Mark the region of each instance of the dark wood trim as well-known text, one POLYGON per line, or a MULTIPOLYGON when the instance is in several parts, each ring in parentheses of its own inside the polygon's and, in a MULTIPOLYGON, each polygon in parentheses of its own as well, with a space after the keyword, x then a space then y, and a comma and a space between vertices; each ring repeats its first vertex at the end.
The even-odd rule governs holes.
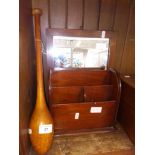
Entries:
POLYGON ((85 0, 82 0, 82 25, 80 29, 84 30, 82 29, 84 29, 84 23, 85 11, 85 0))
MULTIPOLYGON (((71 103, 67 103, 69 104, 64 103, 58 104, 53 104, 52 107, 58 108, 62 106, 66 106, 67 107, 68 105, 75 106, 73 105, 82 106, 87 106, 91 104, 93 105, 91 106, 99 106, 95 104, 99 104, 99 105, 103 103, 108 105, 109 104, 114 104, 117 102, 114 100, 109 100, 111 101, 107 101, 95 102, 79 102, 73 103, 75 102, 71 103)), ((71 110, 73 109, 71 108, 70 108, 71 110)))
POLYGON ((125 48, 127 37, 129 27, 129 23, 131 12, 131 7, 132 9, 131 5, 132 7, 132 1, 130 1, 129 11, 127 23, 128 23, 127 26, 126 33, 125 31, 125 36, 123 44, 123 52, 121 53, 120 60, 121 60, 119 64, 119 69, 121 73, 122 62, 123 60, 124 51, 125 53, 125 48))
MULTIPOLYGON (((19 76, 19 87, 18 85, 19 93, 19 100, 18 102, 19 110, 18 114, 19 118, 18 122, 19 124, 18 129, 19 147, 19 154, 22 155, 29 155, 30 149, 31 149, 31 145, 29 136, 28 131, 28 126, 31 114, 34 107, 36 96, 36 58, 35 54, 34 37, 33 27, 32 10, 31 11, 32 5, 32 1, 30 0, 20 0, 19 3, 19 76)), ((15 151, 18 155, 17 151, 12 150, 11 154, 14 154, 15 151)), ((4 154, 8 154, 6 149, 4 154)), ((8 149, 11 149, 8 144, 8 149)))
POLYGON ((120 102, 119 107, 118 114, 117 118, 119 122, 130 139, 133 143, 134 145, 135 141, 135 95, 134 78, 132 77, 124 78, 124 76, 121 76, 122 90, 120 102))
POLYGON ((65 70, 55 70, 55 68, 50 70, 53 70, 49 72, 52 74, 48 75, 51 77, 52 86, 80 86, 85 85, 89 86, 98 85, 107 85, 111 84, 110 82, 110 78, 108 78, 112 75, 110 75, 108 70, 94 69, 82 69, 84 68, 76 69, 76 71, 73 67, 73 69, 65 70), (61 78, 65 76, 65 79, 63 78, 64 79, 61 78))
POLYGON ((111 30, 114 31, 115 20, 117 7, 117 1, 119 0, 115 0, 115 5, 113 13, 113 21, 111 26, 111 30))
MULTIPOLYGON (((78 37, 86 37, 97 38, 95 37, 99 38, 102 38, 102 33, 104 30, 103 31, 95 30, 88 30, 72 29, 65 29, 54 28, 50 29, 46 29, 46 33, 48 36, 46 37, 51 36, 63 36, 78 37)), ((111 39, 116 37, 116 32, 112 31, 105 31, 105 38, 109 38, 111 39)))
POLYGON ((48 14, 48 28, 51 28, 51 8, 50 10, 51 6, 50 8, 51 2, 53 0, 48 0, 47 2, 48 14))
POLYGON ((109 49, 110 47, 108 54, 108 61, 107 68, 114 68, 115 64, 115 57, 117 53, 116 52, 117 38, 117 33, 119 32, 107 31, 106 30, 105 38, 109 38, 109 49))
POLYGON ((99 10, 98 8, 98 14, 97 27, 98 31, 100 28, 100 20, 101 8, 102 0, 98 0, 98 6, 99 10))
POLYGON ((105 133, 115 131, 118 129, 113 126, 109 127, 107 127, 95 129, 90 129, 92 130, 88 129, 85 129, 73 131, 66 132, 64 131, 57 131, 54 136, 55 137, 62 136, 66 136, 81 135, 89 134, 92 133, 90 134, 95 133, 93 134, 98 133, 103 133, 107 132, 105 133))
POLYGON ((96 67, 92 68, 94 67, 90 68, 92 67, 86 68, 88 67, 82 68, 75 68, 71 67, 63 68, 58 68, 56 67, 52 70, 57 71, 70 70, 81 70, 81 69, 86 71, 87 70, 105 70, 105 67, 96 67))
MULTIPOLYGON (((131 71, 131 69, 129 69, 129 66, 131 66, 126 63, 125 62, 126 58, 129 54, 127 53, 131 52, 131 53, 135 50, 133 48, 132 51, 129 51, 132 49, 129 49, 129 44, 130 44, 131 47, 131 43, 129 43, 131 38, 131 31, 130 33, 131 24, 133 21, 134 20, 133 15, 134 2, 135 1, 131 0, 130 5, 130 10, 128 19, 128 23, 126 37, 124 43, 123 52, 121 56, 120 69, 121 74, 128 73, 134 73, 134 71, 135 69, 131 71), (129 40, 129 36, 130 38, 129 40)), ((134 41, 135 36, 132 37, 133 41, 134 41)), ((132 59, 134 59, 134 56, 133 56, 132 55, 132 59)), ((134 55, 134 52, 133 54, 134 55)), ((131 60, 131 57, 130 58, 131 60)))
POLYGON ((66 12, 65 21, 65 27, 67 30, 68 26, 68 0, 66 0, 66 7, 65 14, 66 12))
POLYGON ((53 56, 52 58, 50 55, 50 53, 52 49, 53 43, 53 37, 50 37, 52 36, 48 33, 47 32, 46 30, 46 38, 47 36, 46 41, 46 48, 47 52, 46 50, 47 54, 47 71, 48 73, 46 74, 50 75, 49 74, 50 69, 49 71, 50 67, 50 66, 54 66, 53 56))
POLYGON ((102 31, 91 30, 87 30, 73 29, 65 29, 54 28, 50 29, 47 29, 47 34, 48 32, 49 36, 55 36, 53 35, 58 36, 64 36, 79 37, 102 37, 102 31))
POLYGON ((120 101, 121 93, 121 89, 122 85, 121 87, 121 81, 119 73, 114 69, 112 68, 109 69, 113 75, 112 78, 113 83, 115 88, 113 92, 114 96, 117 96, 116 101, 116 107, 115 120, 116 122, 118 110, 120 101), (115 94, 116 93, 118 94, 115 94))
POLYGON ((124 57, 126 46, 128 39, 128 37, 127 37, 129 33, 130 24, 129 24, 131 21, 131 17, 133 4, 133 0, 131 3, 130 1, 130 9, 128 19, 128 23, 126 35, 125 42, 124 40, 123 52, 121 56, 120 68, 119 66, 120 70, 122 69, 123 56, 124 57))
POLYGON ((121 75, 120 77, 122 81, 123 81, 133 88, 135 88, 135 75, 121 75))

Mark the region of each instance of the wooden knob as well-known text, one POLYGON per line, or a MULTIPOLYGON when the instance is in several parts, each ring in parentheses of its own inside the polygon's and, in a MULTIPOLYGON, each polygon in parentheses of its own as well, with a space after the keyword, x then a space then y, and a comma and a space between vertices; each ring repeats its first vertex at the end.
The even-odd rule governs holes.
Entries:
POLYGON ((38 8, 34 8, 33 10, 32 8, 32 15, 40 15, 41 17, 42 13, 42 10, 38 8))

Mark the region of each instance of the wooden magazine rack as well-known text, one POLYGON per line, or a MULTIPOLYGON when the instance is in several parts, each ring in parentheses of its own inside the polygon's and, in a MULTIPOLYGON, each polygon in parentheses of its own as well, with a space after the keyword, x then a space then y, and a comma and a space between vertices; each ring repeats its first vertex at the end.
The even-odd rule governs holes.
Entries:
POLYGON ((108 31, 79 30, 61 29, 47 29, 47 53, 51 54, 50 53, 53 46, 53 36, 60 36, 83 37, 87 37, 102 38, 104 33, 106 38, 109 38, 110 42, 109 46, 110 50, 108 60, 107 70, 99 68, 55 68, 53 58, 48 56, 47 61, 49 71, 50 69, 49 82, 49 105, 54 121, 55 130, 55 134, 66 134, 77 133, 87 131, 93 131, 102 130, 106 128, 111 128, 115 125, 117 112, 120 96, 121 86, 119 77, 116 71, 108 68, 113 67, 115 54, 116 44, 116 33, 108 31))
POLYGON ((55 129, 55 134, 71 133, 85 131, 98 130, 102 130, 106 127, 111 127, 115 125, 117 112, 120 96, 120 88, 121 90, 120 80, 118 74, 112 69, 107 70, 95 69, 77 69, 59 70, 55 69, 50 71, 49 90, 49 99, 50 109, 54 119, 55 129))

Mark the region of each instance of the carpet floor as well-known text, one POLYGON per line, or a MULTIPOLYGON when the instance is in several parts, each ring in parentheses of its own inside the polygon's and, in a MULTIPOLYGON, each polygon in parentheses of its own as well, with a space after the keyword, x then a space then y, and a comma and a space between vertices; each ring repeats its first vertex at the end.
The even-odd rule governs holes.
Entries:
MULTIPOLYGON (((117 130, 109 132, 101 132, 77 135, 72 135, 58 136, 54 137, 53 145, 46 155, 134 155, 134 147, 127 135, 121 127, 120 125, 117 125, 117 130)), ((33 147, 30 152, 30 155, 38 155, 33 151, 33 147)))

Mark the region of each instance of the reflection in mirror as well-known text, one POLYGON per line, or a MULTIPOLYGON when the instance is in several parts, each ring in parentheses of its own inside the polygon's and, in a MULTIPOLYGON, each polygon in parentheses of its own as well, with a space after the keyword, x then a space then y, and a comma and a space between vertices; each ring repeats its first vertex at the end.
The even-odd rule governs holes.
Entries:
POLYGON ((77 68, 96 68, 101 67, 105 68, 107 67, 108 57, 109 43, 109 39, 107 38, 95 38, 67 37, 57 36, 53 36, 53 44, 52 55, 54 59, 54 66, 57 67, 61 67, 66 68, 70 67, 77 68))

